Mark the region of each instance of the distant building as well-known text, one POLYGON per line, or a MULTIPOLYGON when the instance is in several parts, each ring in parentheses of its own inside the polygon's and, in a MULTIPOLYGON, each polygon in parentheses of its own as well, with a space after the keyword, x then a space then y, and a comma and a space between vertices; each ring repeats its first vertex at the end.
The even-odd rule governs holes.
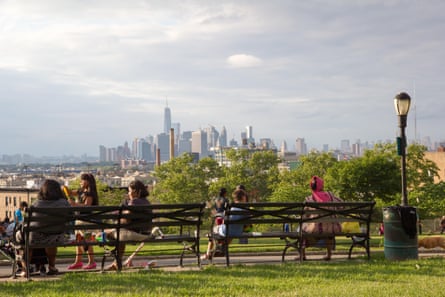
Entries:
POLYGON ((307 145, 304 138, 297 138, 296 141, 296 151, 297 155, 307 155, 307 145))
POLYGON ((169 134, 170 133, 171 125, 171 112, 169 107, 167 105, 164 110, 164 132, 165 134, 169 134))
POLYGON ((26 201, 30 206, 34 200, 37 199, 39 189, 12 188, 0 188, 0 220, 3 221, 6 217, 10 219, 11 222, 14 218, 14 212, 19 206, 22 201, 26 201))
POLYGON ((225 126, 223 126, 221 130, 221 132, 219 136, 219 141, 218 146, 222 147, 226 147, 227 145, 227 132, 225 126))
POLYGON ((170 139, 169 134, 163 133, 156 135, 156 149, 159 149, 160 151, 160 160, 161 162, 165 162, 169 160, 170 158, 170 139))
POLYGON ((199 160, 208 156, 207 135, 206 131, 201 130, 196 131, 192 132, 192 153, 196 153, 199 154, 199 160))

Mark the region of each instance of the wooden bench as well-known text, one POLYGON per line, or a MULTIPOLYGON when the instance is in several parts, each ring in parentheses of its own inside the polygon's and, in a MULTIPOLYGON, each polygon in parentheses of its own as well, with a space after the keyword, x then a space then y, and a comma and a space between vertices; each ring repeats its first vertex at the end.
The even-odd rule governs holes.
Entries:
MULTIPOLYGON (((189 252, 196 256, 198 266, 201 266, 199 245, 200 241, 200 231, 205 204, 200 202, 191 204, 153 204, 145 206, 100 206, 78 207, 48 208, 38 208, 31 206, 26 210, 25 221, 23 226, 24 242, 21 246, 16 241, 17 249, 23 249, 27 267, 29 267, 29 250, 36 248, 44 248, 50 246, 37 243, 31 244, 29 238, 30 232, 74 234, 76 229, 82 231, 84 235, 83 239, 79 240, 68 238, 62 243, 55 246, 59 247, 82 246, 100 246, 105 247, 100 269, 103 271, 106 258, 110 256, 117 262, 119 272, 123 267, 116 247, 121 243, 126 243, 154 242, 158 243, 165 242, 179 242, 182 246, 179 265, 182 266, 185 254, 189 252), (135 228, 149 224, 164 228, 165 236, 148 236, 143 240, 126 240, 121 238, 122 230, 135 228), (98 240, 94 235, 114 228, 116 236, 113 240, 109 238, 98 240), (124 223, 122 219, 134 220, 136 222, 124 223)), ((13 278, 17 272, 18 262, 22 260, 22 256, 17 253, 13 266, 13 278)), ((27 278, 29 278, 29 269, 27 269, 27 278)))
MULTIPOLYGON (((222 236, 213 233, 213 223, 208 238, 214 242, 214 247, 221 243, 226 261, 226 266, 230 265, 229 245, 232 240, 238 238, 277 238, 284 241, 283 251, 281 253, 281 261, 284 262, 286 253, 290 248, 296 249, 299 253, 301 261, 302 259, 302 244, 303 240, 315 235, 304 233, 302 227, 304 223, 316 222, 335 222, 339 223, 350 222, 360 224, 361 229, 354 232, 340 232, 333 235, 350 237, 352 242, 349 249, 348 258, 351 258, 352 249, 356 246, 360 246, 365 248, 369 259, 370 255, 369 243, 370 239, 369 232, 372 212, 375 202, 338 202, 332 203, 284 202, 282 203, 238 203, 229 205, 225 215, 224 222, 226 225, 226 234, 230 234, 231 225, 253 225, 253 229, 256 230, 264 228, 268 231, 262 232, 256 231, 245 233, 235 236, 222 236), (284 226, 289 226, 288 231, 284 226), (234 217, 239 217, 236 219, 231 219, 234 217)), ((314 236, 318 238, 325 238, 329 236, 324 234, 314 236)), ((218 249, 213 248, 211 258, 213 258, 218 249)))

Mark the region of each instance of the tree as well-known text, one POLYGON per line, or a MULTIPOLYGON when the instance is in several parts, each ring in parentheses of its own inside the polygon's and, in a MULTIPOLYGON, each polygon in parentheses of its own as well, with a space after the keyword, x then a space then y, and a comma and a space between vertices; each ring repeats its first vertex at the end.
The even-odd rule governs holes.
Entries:
POLYGON ((295 170, 282 172, 279 176, 279 181, 275 185, 270 201, 303 201, 306 196, 310 195, 311 192, 309 186, 310 180, 312 176, 316 175, 324 178, 327 173, 337 162, 331 153, 325 152, 321 153, 313 151, 306 155, 300 157, 300 165, 295 170))
POLYGON ((386 202, 392 201, 397 193, 400 193, 400 174, 399 163, 397 158, 394 144, 377 144, 373 150, 366 150, 363 156, 346 161, 339 162, 327 173, 326 181, 342 199, 356 201, 371 201, 379 198, 386 202))
POLYGON ((407 156, 406 160, 407 166, 407 186, 409 190, 417 189, 425 185, 430 185, 434 183, 434 178, 438 176, 439 169, 436 164, 432 161, 425 158, 425 152, 427 151, 427 147, 419 144, 413 144, 408 146, 407 151, 407 156))
POLYGON ((153 189, 153 194, 156 199, 163 203, 182 203, 201 202, 208 199, 208 189, 212 181, 220 177, 220 170, 216 161, 210 158, 205 158, 196 163, 193 162, 193 157, 189 154, 184 154, 156 167, 154 174, 156 178, 156 183, 153 189))
POLYGON ((231 166, 223 166, 223 176, 211 186, 211 193, 216 195, 221 187, 225 187, 230 191, 235 189, 237 185, 243 184, 246 188, 249 196, 249 200, 254 201, 265 201, 271 194, 274 183, 278 182, 278 166, 279 160, 274 151, 254 151, 243 149, 237 150, 233 149, 226 152, 226 156, 231 166))

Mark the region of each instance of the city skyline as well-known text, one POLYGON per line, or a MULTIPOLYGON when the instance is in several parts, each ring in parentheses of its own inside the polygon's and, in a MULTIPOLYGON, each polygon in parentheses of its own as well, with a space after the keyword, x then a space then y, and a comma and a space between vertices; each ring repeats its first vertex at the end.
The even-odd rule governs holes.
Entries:
POLYGON ((2 107, 0 155, 27 154, 38 156, 84 155, 98 156, 98 145, 112 147, 134 138, 157 134, 164 130, 163 113, 166 103, 172 110, 171 123, 181 123, 181 131, 196 131, 211 125, 220 130, 225 126, 228 140, 239 137, 246 126, 252 126, 254 139, 271 138, 278 148, 284 140, 291 150, 297 138, 304 138, 308 149, 315 148, 321 150, 326 143, 333 149, 340 146, 343 139, 374 142, 395 140, 399 130, 393 103, 394 96, 401 91, 407 92, 413 99, 407 127, 407 139, 420 141, 428 135, 432 142, 443 142, 442 120, 445 103, 441 98, 445 39, 442 33, 445 26, 442 15, 445 1, 402 1, 368 0, 356 2, 340 1, 231 1, 206 2, 193 0, 160 2, 150 0, 125 3, 120 1, 93 2, 88 4, 72 0, 62 1, 44 0, 37 2, 19 0, 0 2, 1 33, 0 38, 0 103, 2 107))

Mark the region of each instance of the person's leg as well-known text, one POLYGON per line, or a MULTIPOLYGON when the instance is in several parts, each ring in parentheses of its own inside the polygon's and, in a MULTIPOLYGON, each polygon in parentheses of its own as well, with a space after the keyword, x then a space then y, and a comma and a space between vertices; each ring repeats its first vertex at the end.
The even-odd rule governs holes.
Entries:
POLYGON ((76 249, 76 255, 74 263, 69 266, 68 265, 68 269, 79 269, 83 267, 82 259, 83 251, 83 246, 77 246, 76 249))
POLYGON ((330 260, 332 255, 332 251, 334 246, 334 239, 326 239, 326 243, 327 253, 325 257, 324 256, 324 260, 330 260))
MULTIPOLYGON (((26 254, 25 250, 23 250, 22 261, 21 260, 22 267, 22 271, 19 276, 26 276, 26 273, 29 269, 26 262, 26 254)), ((30 260, 32 257, 32 249, 30 249, 29 252, 28 256, 30 260)))
POLYGON ((95 269, 96 267, 95 258, 94 260, 94 255, 93 246, 89 245, 87 250, 88 262, 87 266, 84 267, 84 269, 95 269))
POLYGON ((48 259, 48 269, 53 271, 57 269, 55 267, 57 251, 57 247, 48 247, 50 248, 45 248, 47 257, 48 259))
POLYGON ((210 259, 212 250, 213 250, 213 240, 209 240, 207 250, 205 254, 201 258, 201 260, 205 260, 210 259))

